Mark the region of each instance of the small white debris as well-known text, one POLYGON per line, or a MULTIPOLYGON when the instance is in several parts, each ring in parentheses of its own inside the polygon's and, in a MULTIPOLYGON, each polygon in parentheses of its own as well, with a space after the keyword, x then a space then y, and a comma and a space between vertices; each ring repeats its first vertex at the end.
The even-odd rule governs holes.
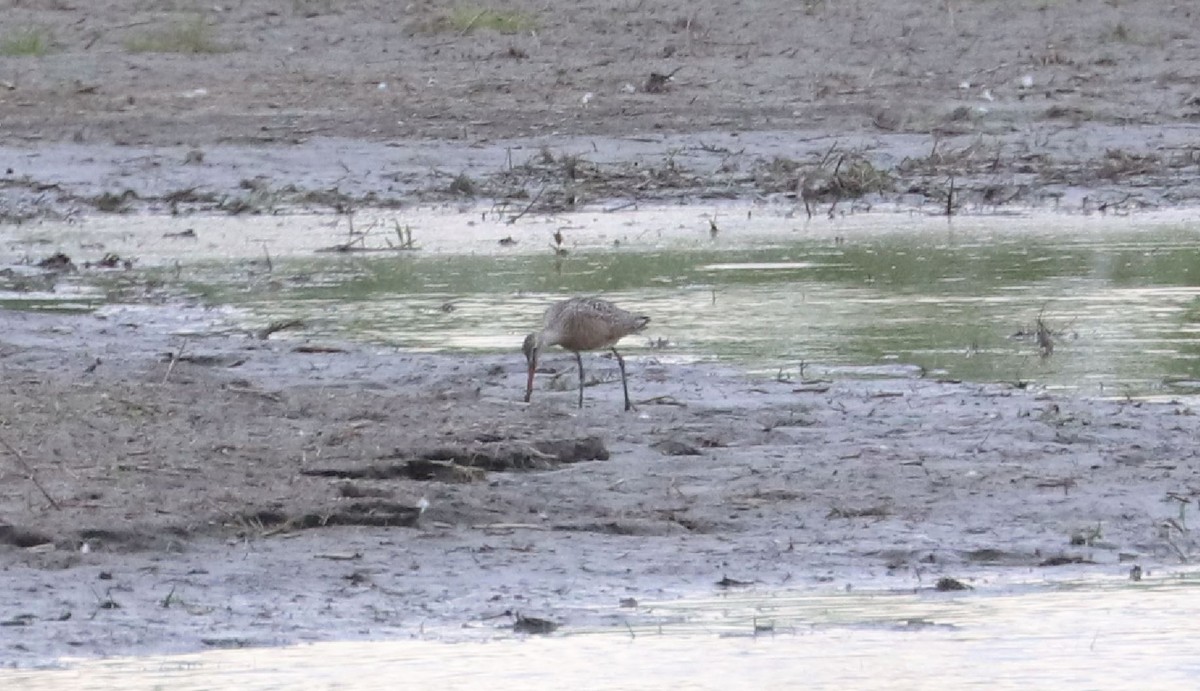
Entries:
POLYGON ((989 88, 984 90, 982 93, 982 97, 987 101, 991 102, 995 100, 995 99, 989 88))
POLYGON ((628 93, 632 94, 637 92, 637 88, 631 83, 626 83, 621 89, 624 93, 628 93))
POLYGON ((386 82, 379 82, 377 85, 377 89, 380 91, 384 91, 387 90, 388 86, 386 82))
POLYGON ((591 102, 594 97, 594 92, 586 92, 581 98, 581 105, 586 106, 591 102))
POLYGON ((1032 75, 1027 74, 1022 76, 1019 83, 1021 88, 1026 89, 1032 88, 1034 85, 1034 79, 1032 75))
POLYGON ((437 84, 437 79, 433 77, 429 77, 427 80, 427 86, 433 86, 437 84))
POLYGON ((430 503, 423 495, 416 504, 420 516, 430 507, 430 503))
POLYGON ((197 88, 190 91, 183 92, 181 95, 185 98, 196 98, 206 96, 208 93, 207 89, 203 88, 197 88))
POLYGON ((960 82, 958 86, 959 90, 966 90, 970 89, 972 85, 970 81, 963 80, 965 81, 960 82))

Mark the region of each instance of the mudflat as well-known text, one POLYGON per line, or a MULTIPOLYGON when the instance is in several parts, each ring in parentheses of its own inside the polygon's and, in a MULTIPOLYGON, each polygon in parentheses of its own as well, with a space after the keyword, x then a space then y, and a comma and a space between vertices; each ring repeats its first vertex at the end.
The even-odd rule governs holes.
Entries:
MULTIPOLYGON (((292 342, 223 335, 188 341, 117 318, 0 312, 0 576, 3 661, 23 665, 65 655, 112 655, 340 638, 434 635, 511 626, 520 614, 574 627, 654 618, 637 603, 731 587, 931 587, 943 576, 970 582, 1061 573, 1109 574, 1188 561, 1197 550, 1185 516, 1195 497, 1195 403, 1083 399, 999 386, 928 380, 760 381, 720 367, 630 359, 635 413, 622 413, 615 363, 590 356, 600 379, 577 410, 572 386, 539 388, 526 406, 521 357, 427 356, 348 344, 315 353, 292 342)), ((1196 203, 1197 37, 1190 3, 1014 2, 507 3, 502 13, 424 3, 239 2, 164 12, 149 2, 0 2, 0 208, 7 223, 102 213, 249 213, 314 208, 339 212, 433 200, 494 199, 520 213, 560 212, 591 203, 762 197, 835 215, 891 204, 962 213, 1005 207, 1111 211, 1196 203), (36 35, 45 51, 4 48, 36 35)), ((575 362, 565 353, 543 363, 569 378, 575 362)))
MULTIPOLYGON (((635 604, 728 588, 932 588, 944 577, 978 585, 1016 579, 1125 573, 1136 564, 1149 571, 1188 560, 1198 547, 1185 522, 1196 482, 1195 409, 1185 402, 1099 401, 928 379, 835 382, 755 380, 711 365, 665 365, 643 357, 629 360, 637 411, 624 413, 616 364, 590 355, 589 369, 602 383, 588 387, 585 408, 576 409, 573 386, 540 387, 525 405, 522 358, 415 355, 348 345, 336 352, 305 352, 294 344, 224 336, 200 339, 180 353, 178 339, 116 320, 4 312, 0 359, 3 375, 3 571, 7 660, 20 663, 64 655, 110 655, 360 637, 459 636, 512 626, 518 614, 570 627, 654 621, 654 611, 635 604)), ((572 355, 546 356, 549 370, 573 374, 572 355)))
POLYGON ((1192 30, 1199 9, 1173 0, 1126 4, 1094 1, 846 2, 517 1, 498 8, 425 2, 280 2, 176 3, 173 10, 137 0, 29 2, 4 0, 0 44, 0 213, 10 220, 128 210, 262 212, 295 205, 340 211, 434 199, 488 198, 535 211, 560 211, 595 202, 785 196, 808 201, 811 213, 841 213, 883 202, 965 211, 1010 206, 1116 211, 1194 203, 1200 195, 1195 137, 1200 101, 1196 88, 1200 43, 1192 30))

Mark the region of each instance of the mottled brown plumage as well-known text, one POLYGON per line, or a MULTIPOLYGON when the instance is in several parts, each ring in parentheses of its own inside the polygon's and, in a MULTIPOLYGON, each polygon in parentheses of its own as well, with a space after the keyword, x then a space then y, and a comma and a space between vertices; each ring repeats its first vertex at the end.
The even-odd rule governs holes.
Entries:
POLYGON ((634 409, 629 397, 624 360, 614 346, 624 336, 641 331, 650 321, 649 317, 634 314, 620 308, 608 301, 591 297, 575 297, 555 303, 548 308, 544 316, 542 331, 528 334, 522 347, 528 363, 528 375, 525 402, 530 401, 539 352, 543 347, 557 345, 575 354, 579 371, 579 408, 583 402, 584 375, 581 352, 609 348, 617 359, 621 373, 625 402, 625 411, 634 409))

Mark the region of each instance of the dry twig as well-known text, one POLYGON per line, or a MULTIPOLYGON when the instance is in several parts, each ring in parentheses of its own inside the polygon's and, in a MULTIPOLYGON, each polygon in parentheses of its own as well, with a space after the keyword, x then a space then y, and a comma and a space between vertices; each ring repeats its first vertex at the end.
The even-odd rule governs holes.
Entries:
POLYGON ((176 352, 172 353, 171 359, 169 363, 161 383, 166 384, 176 364, 182 356, 187 344, 187 339, 185 338, 182 342, 180 347, 176 352))
POLYGON ((24 471, 28 478, 43 495, 55 510, 61 510, 61 506, 58 503, 48 492, 38 479, 33 469, 26 461, 20 452, 3 437, 0 437, 0 444, 13 456, 24 471))
POLYGON ((526 207, 518 214, 507 221, 508 224, 514 224, 520 218, 528 213, 535 205, 547 188, 543 186, 526 207))

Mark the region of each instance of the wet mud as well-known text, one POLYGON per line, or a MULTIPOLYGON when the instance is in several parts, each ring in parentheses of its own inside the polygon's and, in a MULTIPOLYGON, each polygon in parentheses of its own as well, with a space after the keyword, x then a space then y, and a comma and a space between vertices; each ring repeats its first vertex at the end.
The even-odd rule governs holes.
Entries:
MULTIPOLYGON (((523 403, 523 358, 420 355, 348 344, 334 352, 297 353, 293 343, 249 336, 206 336, 188 347, 205 365, 165 357, 180 341, 169 333, 98 318, 3 312, 2 382, 4 590, 22 594, 4 605, 7 659, 20 664, 54 657, 197 649, 221 641, 257 645, 348 637, 459 636, 513 626, 505 612, 575 628, 654 619, 620 603, 705 593, 721 587, 944 587, 946 577, 968 586, 1000 577, 1051 578, 1056 570, 1111 575, 1188 561, 1197 553, 1187 516, 1195 503, 1196 412, 1189 401, 1099 400, 927 379, 801 382, 751 379, 714 365, 672 365, 645 356, 628 359, 636 412, 624 413, 616 380, 593 386, 581 411, 572 391, 538 390, 531 405, 523 403)), ((548 355, 543 365, 571 376, 572 356, 548 355)))
MULTIPOLYGON (((996 579, 1139 572, 1194 560, 1197 544, 1188 524, 1197 501, 1195 400, 1102 400, 922 378, 796 382, 753 379, 716 365, 676 365, 643 355, 628 363, 637 413, 624 413, 612 370, 576 409, 572 385, 542 391, 524 405, 521 356, 431 356, 351 344, 301 343, 279 330, 182 338, 168 328, 94 316, 0 312, 0 593, 0 663, 35 664, 56 658, 270 645, 328 639, 530 633, 655 621, 638 603, 729 588, 968 587, 996 579)), ((82 4, 1 2, 6 46, 46 47, 0 57, 0 223, 26 224, 104 214, 268 214, 401 209, 418 202, 483 203, 514 225, 509 243, 525 239, 519 221, 586 206, 628 209, 644 202, 775 199, 801 214, 834 216, 896 206, 939 215, 1038 208, 1107 213, 1194 205, 1200 197, 1194 80, 1183 67, 1200 61, 1188 3, 1008 3, 512 3, 509 29, 423 3, 240 3, 176 12, 129 0, 82 4)), ((36 291, 79 265, 20 245, 43 268, 5 267, 0 287, 36 291)), ((98 252, 91 262, 120 271, 131 258, 98 252)), ((566 353, 543 363, 573 377, 566 353)))
POLYGON ((792 198, 805 213, 836 215, 892 204, 952 214, 1026 207, 1112 212, 1195 204, 1200 197, 1200 162, 1194 140, 1199 103, 1185 66, 1200 60, 1200 47, 1188 31, 1196 11, 1186 4, 1161 0, 1130 6, 1102 4, 973 2, 938 7, 924 3, 673 3, 511 3, 511 25, 463 21, 463 10, 426 4, 304 2, 284 9, 260 2, 170 11, 131 0, 109 0, 71 8, 11 1, 3 3, 8 54, 0 59, 0 218, 11 222, 129 212, 261 214, 306 210, 341 213, 435 201, 487 200, 511 218, 602 204, 625 207, 648 201, 792 198))

